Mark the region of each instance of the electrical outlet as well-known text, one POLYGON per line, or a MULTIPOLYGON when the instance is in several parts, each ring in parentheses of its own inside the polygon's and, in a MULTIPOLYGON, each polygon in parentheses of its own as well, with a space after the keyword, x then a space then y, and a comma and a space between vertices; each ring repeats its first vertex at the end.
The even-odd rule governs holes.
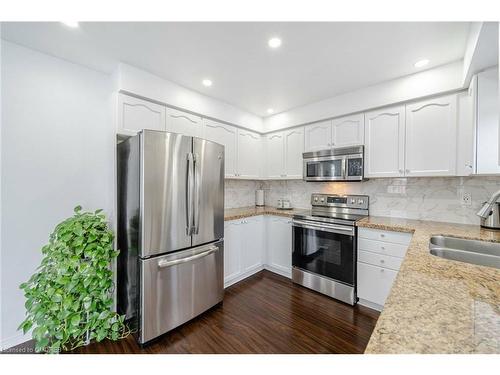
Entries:
POLYGON ((467 192, 462 192, 461 197, 461 205, 464 206, 471 206, 472 204, 472 200, 471 193, 467 192))

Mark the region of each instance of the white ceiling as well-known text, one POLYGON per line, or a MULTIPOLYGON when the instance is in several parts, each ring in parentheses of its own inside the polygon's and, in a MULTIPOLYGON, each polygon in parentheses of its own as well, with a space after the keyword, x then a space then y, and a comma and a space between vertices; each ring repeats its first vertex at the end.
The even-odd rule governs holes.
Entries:
POLYGON ((249 23, 131 23, 96 22, 82 23, 78 29, 71 29, 59 23, 4 23, 2 25, 2 38, 111 74, 119 61, 139 67, 186 87, 232 104, 260 116, 268 116, 266 109, 272 106, 276 113, 346 92, 416 72, 414 63, 421 58, 428 58, 431 63, 425 69, 463 59, 469 27, 468 22, 378 23, 355 22, 347 23, 274 23, 255 22, 249 23), (273 50, 266 45, 271 36, 279 36, 283 42, 279 49, 273 50), (201 83, 203 78, 213 79, 213 86, 207 89, 201 83))

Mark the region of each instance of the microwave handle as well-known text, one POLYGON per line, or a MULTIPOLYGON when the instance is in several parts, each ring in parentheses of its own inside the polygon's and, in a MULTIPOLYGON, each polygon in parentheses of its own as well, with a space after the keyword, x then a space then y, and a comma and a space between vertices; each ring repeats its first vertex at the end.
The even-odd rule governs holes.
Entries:
POLYGON ((342 173, 343 179, 346 179, 347 175, 347 159, 345 156, 342 160, 342 173))

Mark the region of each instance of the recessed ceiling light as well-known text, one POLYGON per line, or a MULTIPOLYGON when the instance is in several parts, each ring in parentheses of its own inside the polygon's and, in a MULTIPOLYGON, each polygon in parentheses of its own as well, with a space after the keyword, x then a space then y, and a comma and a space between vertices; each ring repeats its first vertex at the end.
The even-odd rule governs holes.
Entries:
POLYGON ((426 66, 429 62, 429 60, 427 59, 423 59, 418 61, 413 65, 417 68, 420 68, 426 66))
POLYGON ((68 27, 72 28, 76 28, 79 27, 79 22, 75 21, 62 21, 61 23, 68 27))
POLYGON ((269 39, 268 43, 269 47, 274 48, 274 49, 280 47, 282 43, 281 39, 277 37, 272 37, 274 38, 269 39))
POLYGON ((203 79, 202 84, 207 87, 208 87, 212 86, 213 82, 209 79, 203 79))
POLYGON ((274 113, 274 109, 272 108, 268 108, 267 111, 268 114, 273 114, 274 113))

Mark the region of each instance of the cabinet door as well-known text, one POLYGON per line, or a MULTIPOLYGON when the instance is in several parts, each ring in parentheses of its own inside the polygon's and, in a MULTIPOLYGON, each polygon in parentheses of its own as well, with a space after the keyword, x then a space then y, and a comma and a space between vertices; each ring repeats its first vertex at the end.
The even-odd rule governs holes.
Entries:
POLYGON ((285 174, 287 178, 291 178, 302 179, 303 159, 302 155, 304 151, 304 128, 300 127, 284 132, 284 143, 285 153, 284 157, 285 163, 285 174))
POLYGON ((305 127, 305 152, 311 151, 315 151, 327 149, 332 147, 332 124, 331 120, 327 120, 329 121, 325 121, 309 125, 305 127))
POLYGON ((284 160, 284 136, 283 132, 279 132, 266 135, 266 162, 265 166, 266 170, 266 177, 271 178, 279 179, 284 177, 285 173, 284 160))
POLYGON ((244 223, 241 227, 243 234, 243 244, 241 256, 242 262, 242 272, 249 272, 257 269, 262 266, 263 262, 264 249, 265 245, 264 236, 264 216, 258 216, 242 220, 244 223))
POLYGON ((498 68, 492 68, 478 74, 477 79, 477 143, 476 147, 477 153, 477 174, 500 174, 499 133, 499 81, 498 68))
POLYGON ((397 271, 392 270, 360 262, 357 262, 357 293, 358 297, 373 303, 383 306, 389 294, 395 279, 397 275, 397 271))
POLYGON ((406 135, 405 172, 406 176, 448 176, 455 175, 456 167, 456 135, 457 123, 456 94, 418 102, 406 106, 406 135))
POLYGON ((261 162, 262 152, 261 137, 259 134, 249 131, 238 129, 237 158, 237 176, 245 178, 260 178, 261 174, 261 162))
POLYGON ((134 135, 139 131, 143 129, 160 130, 165 130, 165 113, 166 107, 155 103, 133 97, 123 94, 118 94, 118 102, 117 131, 119 134, 130 135, 134 135))
POLYGON ((224 227, 224 282, 226 283, 239 276, 241 272, 241 258, 242 246, 244 242, 242 236, 242 220, 232 220, 234 221, 225 222, 224 227))
POLYGON ((291 276, 292 248, 292 228, 290 219, 273 216, 268 216, 267 235, 267 247, 268 251, 267 258, 267 262, 271 268, 273 268, 285 275, 291 276))
POLYGON ((342 147, 358 145, 362 145, 364 142, 364 114, 358 114, 335 119, 332 122, 332 147, 342 147))
POLYGON ((232 177, 236 176, 236 152, 237 132, 237 128, 232 126, 206 119, 204 119, 204 138, 211 141, 216 142, 225 146, 225 177, 232 177))
POLYGON ((365 177, 395 177, 404 176, 404 155, 405 133, 405 110, 404 106, 397 106, 368 112, 365 115, 366 120, 365 127, 365 169, 364 173, 365 177))
POLYGON ((182 134, 188 136, 201 137, 202 133, 202 118, 198 116, 177 110, 168 108, 166 114, 166 131, 182 134))
POLYGON ((457 149, 456 176, 468 176, 474 173, 474 161, 475 157, 474 148, 475 129, 474 112, 474 106, 475 102, 474 98, 474 94, 476 79, 472 79, 471 86, 468 92, 462 92, 457 95, 457 112, 458 116, 457 123, 457 149))

